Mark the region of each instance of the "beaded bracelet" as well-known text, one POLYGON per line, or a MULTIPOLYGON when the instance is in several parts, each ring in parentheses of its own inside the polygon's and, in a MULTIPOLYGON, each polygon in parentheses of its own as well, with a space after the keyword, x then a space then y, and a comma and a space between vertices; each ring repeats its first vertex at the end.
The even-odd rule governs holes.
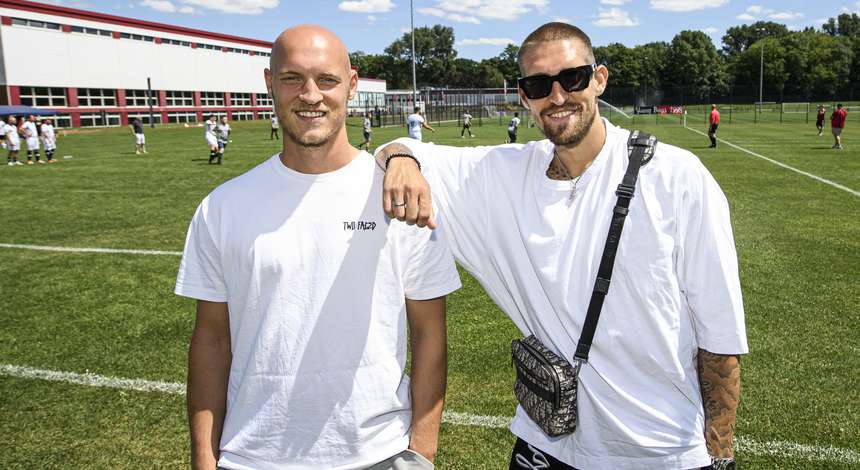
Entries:
POLYGON ((421 164, 416 157, 408 153, 398 152, 399 153, 394 153, 390 155, 386 158, 385 165, 385 169, 387 170, 391 159, 397 157, 404 157, 412 159, 417 165, 420 172, 421 168, 421 164))

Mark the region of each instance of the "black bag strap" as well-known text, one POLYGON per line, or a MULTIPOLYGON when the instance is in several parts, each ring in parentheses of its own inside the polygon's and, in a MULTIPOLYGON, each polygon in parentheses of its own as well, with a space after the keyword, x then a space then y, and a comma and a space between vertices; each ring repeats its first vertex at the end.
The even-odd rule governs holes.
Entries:
POLYGON ((633 130, 628 141, 629 162, 626 172, 621 183, 615 192, 618 198, 614 208, 608 233, 582 332, 578 343, 574 357, 583 362, 587 362, 589 353, 604 300, 608 292, 615 259, 625 219, 629 211, 629 205, 633 197, 640 168, 652 158, 657 141, 653 135, 633 130))

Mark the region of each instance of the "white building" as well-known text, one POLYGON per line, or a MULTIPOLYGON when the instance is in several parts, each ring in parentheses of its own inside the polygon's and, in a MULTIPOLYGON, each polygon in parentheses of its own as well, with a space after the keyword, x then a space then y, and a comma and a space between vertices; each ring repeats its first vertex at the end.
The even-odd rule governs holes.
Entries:
MULTIPOLYGON (((153 118, 155 122, 200 122, 209 114, 226 115, 232 120, 266 119, 271 116, 273 103, 265 87, 263 71, 268 65, 271 48, 270 42, 104 14, 23 0, 0 0, 0 105, 24 105, 54 109, 58 112, 58 124, 63 127, 125 125, 132 116, 149 123, 148 82, 152 91, 153 118)), ((361 79, 355 105, 363 108, 367 102, 384 102, 385 82, 361 79)))

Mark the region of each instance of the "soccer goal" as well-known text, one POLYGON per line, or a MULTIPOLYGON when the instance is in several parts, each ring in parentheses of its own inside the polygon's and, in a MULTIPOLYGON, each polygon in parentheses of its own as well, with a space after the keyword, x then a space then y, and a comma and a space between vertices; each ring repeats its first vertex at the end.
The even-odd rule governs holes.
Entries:
MULTIPOLYGON (((602 99, 598 99, 598 103, 599 109, 601 115, 611 119, 611 117, 616 116, 620 116, 629 120, 633 117, 622 109, 607 102, 602 99)), ((631 112, 633 110, 628 110, 631 112)))
POLYGON ((781 105, 781 112, 785 114, 808 114, 811 109, 811 104, 808 102, 782 102, 781 105))

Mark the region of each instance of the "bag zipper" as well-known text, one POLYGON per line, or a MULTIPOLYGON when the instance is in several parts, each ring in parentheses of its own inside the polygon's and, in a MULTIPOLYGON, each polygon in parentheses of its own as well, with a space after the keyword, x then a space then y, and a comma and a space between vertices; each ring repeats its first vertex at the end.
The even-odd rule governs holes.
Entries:
POLYGON ((553 395, 554 397, 554 407, 557 408, 560 406, 560 380, 558 376, 558 373, 546 358, 534 347, 522 340, 521 339, 520 344, 523 347, 545 367, 549 372, 552 380, 555 386, 553 395))

